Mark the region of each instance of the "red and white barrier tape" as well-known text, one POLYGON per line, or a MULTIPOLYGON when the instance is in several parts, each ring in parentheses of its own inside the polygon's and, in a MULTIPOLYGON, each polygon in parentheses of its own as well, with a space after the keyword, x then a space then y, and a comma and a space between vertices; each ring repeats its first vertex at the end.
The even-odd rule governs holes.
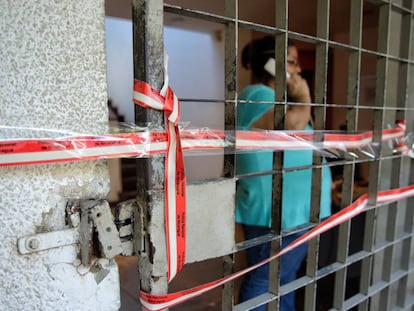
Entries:
MULTIPOLYGON (((368 205, 368 196, 366 193, 350 205, 337 213, 331 216, 281 250, 278 253, 259 263, 246 269, 220 279, 188 289, 177 292, 161 295, 149 294, 144 292, 140 292, 140 298, 141 304, 145 309, 153 311, 158 311, 166 309, 191 299, 213 289, 237 278, 279 257, 302 244, 338 225, 362 212, 368 205)), ((406 187, 390 190, 380 191, 377 196, 377 200, 378 204, 384 204, 414 196, 414 184, 406 187)))
MULTIPOLYGON (((168 152, 168 136, 166 131, 151 131, 125 134, 110 134, 103 136, 84 135, 56 138, 16 139, 0 140, 0 166, 6 166, 53 163, 57 162, 126 157, 146 157, 156 154, 168 152)), ((353 134, 325 133, 323 141, 319 143, 313 142, 313 134, 300 132, 266 131, 236 131, 235 152, 258 149, 281 150, 309 149, 313 150, 334 149, 345 150, 362 148, 368 146, 372 143, 372 132, 368 132, 353 134)), ((233 138, 226 139, 226 133, 221 130, 213 130, 198 129, 194 130, 179 130, 182 151, 195 150, 222 150, 226 147, 231 147, 233 138)), ((404 139, 405 135, 405 129, 399 126, 395 128, 383 130, 382 141, 397 141, 396 149, 406 155, 413 157, 413 151, 407 147, 404 139)), ((0 126, 0 130, 7 128, 0 126)))
POLYGON ((142 81, 134 80, 134 87, 133 100, 135 104, 148 108, 164 111, 166 118, 166 141, 167 145, 165 167, 164 185, 165 191, 165 213, 168 273, 168 281, 171 281, 174 277, 182 268, 185 262, 186 248, 186 179, 184 167, 184 160, 179 131, 178 124, 180 116, 180 108, 178 99, 168 84, 167 69, 165 65, 165 80, 164 85, 160 92, 152 88, 149 84, 142 81))
MULTIPOLYGON (((399 138, 396 138, 394 143, 395 151, 407 156, 411 157, 409 158, 414 158, 414 150, 408 147, 405 139, 401 137, 397 137, 399 138)), ((404 120, 397 120, 397 122, 396 122, 399 127, 405 131, 406 129, 406 121, 404 120)))
MULTIPOLYGON (((221 149, 234 145, 236 150, 267 149, 271 150, 320 149, 336 149, 345 150, 362 148, 372 143, 372 132, 352 134, 324 133, 323 142, 313 142, 313 134, 306 132, 260 131, 236 131, 235 145, 231 144, 222 130, 187 130, 179 131, 178 124, 180 114, 178 99, 166 83, 160 92, 159 92, 143 81, 134 81, 134 102, 144 107, 164 111, 167 119, 166 131, 158 131, 98 136, 83 135, 57 138, 15 139, 0 140, 0 166, 36 164, 121 157, 143 157, 166 152, 165 183, 166 228, 167 236, 168 274, 169 281, 175 276, 185 263, 185 194, 186 184, 182 150, 221 149)), ((222 279, 180 292, 166 295, 153 295, 145 293, 140 293, 142 305, 149 310, 162 310, 192 298, 238 277, 280 256, 293 248, 340 223, 355 216, 363 210, 367 203, 367 197, 363 196, 347 208, 329 218, 277 254, 257 265, 222 279)), ((405 139, 405 121, 398 121, 396 128, 382 130, 382 141, 393 141, 395 150, 414 159, 414 152, 407 145, 405 139)), ((378 193, 378 202, 384 203, 413 195, 413 186, 400 189, 378 193)), ((0 130, 10 128, 0 126, 0 130)))

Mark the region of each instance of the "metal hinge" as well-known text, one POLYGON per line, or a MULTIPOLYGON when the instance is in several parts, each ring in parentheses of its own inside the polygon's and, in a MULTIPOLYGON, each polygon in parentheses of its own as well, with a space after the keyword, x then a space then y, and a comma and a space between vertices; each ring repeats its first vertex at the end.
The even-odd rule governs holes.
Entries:
POLYGON ((131 199, 120 203, 116 206, 115 211, 115 222, 119 231, 120 236, 122 245, 122 256, 130 256, 138 254, 145 249, 145 238, 144 240, 146 226, 144 225, 142 206, 135 199, 131 199))

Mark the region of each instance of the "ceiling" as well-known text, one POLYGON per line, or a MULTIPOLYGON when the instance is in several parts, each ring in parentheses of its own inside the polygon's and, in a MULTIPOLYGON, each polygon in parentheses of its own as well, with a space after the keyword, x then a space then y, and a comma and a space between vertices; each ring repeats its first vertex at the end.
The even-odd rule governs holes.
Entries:
MULTIPOLYGON (((289 0, 288 5, 289 5, 288 12, 289 30, 313 36, 316 36, 317 6, 317 0, 289 0)), ((258 1, 244 0, 239 0, 238 11, 239 9, 239 19, 246 21, 268 25, 274 25, 275 21, 275 0, 262 0, 258 1)), ((337 33, 347 33, 349 29, 350 1, 338 0, 330 0, 330 31, 331 35, 337 33)), ((164 24, 173 27, 190 29, 198 31, 214 31, 222 29, 222 25, 193 19, 184 16, 166 13, 164 17, 164 24)), ((195 10, 199 10, 214 14, 224 15, 224 0, 211 0, 207 1, 197 0, 166 0, 165 3, 195 10)), ((131 19, 131 0, 106 0, 106 15, 111 16, 131 19)), ((364 16, 363 21, 365 27, 377 26, 378 16, 378 11, 376 7, 368 2, 364 2, 364 16)))

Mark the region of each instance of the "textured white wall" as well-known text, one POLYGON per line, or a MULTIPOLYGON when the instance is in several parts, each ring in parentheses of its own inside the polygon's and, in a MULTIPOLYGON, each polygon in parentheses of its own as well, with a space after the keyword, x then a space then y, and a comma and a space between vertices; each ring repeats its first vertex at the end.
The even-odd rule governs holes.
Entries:
POLYGON ((235 179, 224 179, 215 181, 190 184, 187 189, 187 233, 186 244, 187 250, 186 259, 186 263, 195 262, 226 255, 233 252, 235 243, 234 233, 235 229, 234 208, 235 184, 235 179))
MULTIPOLYGON (((20 0, 16 1, 0 0, 0 125, 24 127, 54 129, 96 134, 105 133, 108 119, 107 111, 104 17, 104 0, 66 1, 41 0, 37 1, 20 0)), ((43 232, 65 229, 65 207, 68 199, 81 198, 105 198, 109 191, 109 181, 106 163, 99 161, 85 161, 85 162, 0 168, 0 310, 115 310, 119 309, 118 271, 115 262, 103 260, 100 265, 109 273, 100 282, 92 271, 82 276, 78 272, 77 249, 75 245, 57 248, 28 255, 19 255, 16 245, 17 239, 23 236, 43 232)), ((36 133, 28 134, 36 137, 36 133)))

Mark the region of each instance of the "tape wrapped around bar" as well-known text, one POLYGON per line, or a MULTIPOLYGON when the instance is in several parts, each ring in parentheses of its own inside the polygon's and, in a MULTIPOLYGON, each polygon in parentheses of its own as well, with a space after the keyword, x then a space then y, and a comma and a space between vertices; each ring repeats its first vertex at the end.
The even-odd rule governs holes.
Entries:
MULTIPOLYGON (((19 127, 0 126, 0 166, 7 166, 52 163, 67 161, 75 161, 129 157, 141 158, 167 152, 167 136, 166 131, 149 126, 141 127, 132 126, 112 128, 112 132, 106 135, 94 135, 46 129, 38 129, 19 127)), ((253 152, 263 150, 283 151, 288 150, 308 149, 326 157, 335 158, 376 158, 378 145, 371 140, 373 136, 371 131, 349 133, 333 131, 315 131, 311 132, 295 131, 272 131, 262 130, 246 131, 238 130, 234 132, 204 128, 180 129, 180 133, 182 148, 186 155, 202 155, 220 153, 234 153, 253 152), (323 141, 314 141, 314 137, 323 137, 323 141)), ((404 127, 399 126, 383 130, 382 140, 389 147, 390 153, 401 153, 413 157, 412 142, 412 134, 406 135, 404 127)))

